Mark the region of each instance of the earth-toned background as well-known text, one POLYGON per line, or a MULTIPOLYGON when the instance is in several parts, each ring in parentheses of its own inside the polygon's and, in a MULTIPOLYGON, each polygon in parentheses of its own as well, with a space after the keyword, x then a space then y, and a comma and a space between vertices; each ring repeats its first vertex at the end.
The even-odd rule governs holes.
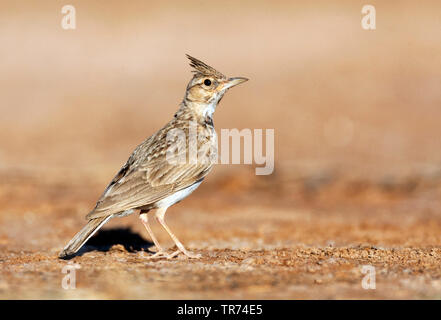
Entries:
MULTIPOLYGON (((377 29, 369 32, 360 28, 362 1, 240 1, 189 1, 163 4, 147 1, 36 1, 32 2, 5 0, 0 5, 0 299, 44 299, 111 298, 134 299, 190 298, 337 299, 346 298, 441 299, 441 58, 441 3, 437 1, 370 1, 377 11, 377 29), (169 210, 165 218, 178 237, 190 249, 203 255, 201 259, 148 260, 150 241, 137 215, 110 221, 75 258, 68 261, 56 259, 59 251, 85 223, 84 217, 134 148, 168 121, 177 108, 191 75, 185 53, 198 57, 230 76, 245 76, 251 80, 227 93, 213 117, 218 132, 223 128, 275 129, 275 171, 269 176, 255 176, 255 165, 218 165, 194 194, 169 210), (77 14, 76 30, 61 29, 61 7, 73 3, 77 14), (63 268, 71 262, 78 265, 75 290, 62 289, 63 268), (366 290, 362 286, 364 264, 376 268, 376 289, 366 290)), ((163 246, 173 246, 167 234, 155 223, 154 230, 163 246)))

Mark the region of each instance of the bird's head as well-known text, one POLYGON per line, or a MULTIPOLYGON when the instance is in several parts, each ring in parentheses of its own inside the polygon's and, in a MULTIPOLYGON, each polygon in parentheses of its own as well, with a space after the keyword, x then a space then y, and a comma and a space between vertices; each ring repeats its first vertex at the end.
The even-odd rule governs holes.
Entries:
POLYGON ((237 77, 228 78, 224 75, 212 67, 197 59, 188 55, 187 56, 190 61, 190 66, 194 68, 194 75, 187 87, 185 99, 189 102, 198 106, 199 111, 206 115, 211 115, 214 111, 217 104, 221 99, 227 90, 234 86, 235 86, 248 80, 247 78, 237 77))

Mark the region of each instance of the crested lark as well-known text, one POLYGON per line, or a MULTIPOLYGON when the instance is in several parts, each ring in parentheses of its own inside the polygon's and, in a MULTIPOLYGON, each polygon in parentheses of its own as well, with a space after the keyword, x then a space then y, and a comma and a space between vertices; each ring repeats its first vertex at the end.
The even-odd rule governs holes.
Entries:
POLYGON ((212 167, 212 158, 216 157, 217 143, 216 133, 213 126, 212 116, 218 103, 228 89, 248 80, 242 77, 228 78, 218 71, 197 59, 187 55, 193 68, 194 75, 188 84, 184 98, 172 120, 161 129, 137 147, 124 165, 107 187, 94 208, 86 217, 88 221, 87 225, 73 237, 60 254, 60 258, 70 256, 77 252, 95 232, 111 218, 129 215, 136 210, 140 210, 140 218, 156 247, 158 251, 151 257, 164 257, 171 258, 181 253, 191 258, 201 257, 186 250, 182 244, 169 228, 165 222, 164 218, 167 208, 185 198, 199 186, 212 167), (168 233, 176 245, 178 250, 170 254, 166 253, 159 244, 150 227, 147 214, 151 209, 156 209, 155 216, 159 223, 168 233), (184 161, 170 161, 167 155, 173 143, 179 154, 184 156, 184 161), (176 128, 185 134, 185 138, 172 141, 167 136, 176 128), (195 142, 190 141, 191 137, 192 125, 197 135, 195 142), (197 158, 189 155, 196 146, 197 158))

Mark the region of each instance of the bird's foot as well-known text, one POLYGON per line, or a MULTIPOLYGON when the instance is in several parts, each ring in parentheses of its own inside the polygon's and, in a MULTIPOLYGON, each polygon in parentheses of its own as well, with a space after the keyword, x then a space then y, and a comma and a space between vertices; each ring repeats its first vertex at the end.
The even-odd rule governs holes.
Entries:
POLYGON ((177 249, 171 253, 166 252, 162 247, 156 247, 157 251, 153 253, 153 254, 146 257, 148 259, 160 259, 164 258, 169 259, 169 260, 178 256, 182 253, 184 257, 194 259, 198 259, 202 257, 202 255, 191 252, 185 249, 186 248, 182 246, 178 247, 176 246, 173 248, 177 249))
POLYGON ((202 257, 202 255, 193 253, 186 250, 181 250, 179 249, 171 253, 167 253, 166 251, 159 251, 150 256, 147 257, 147 259, 160 259, 165 258, 169 260, 174 258, 180 255, 181 253, 185 257, 193 259, 198 259, 202 257))
POLYGON ((187 258, 196 259, 198 259, 202 257, 202 255, 200 254, 193 253, 189 251, 188 252, 185 248, 181 248, 179 249, 172 254, 174 254, 178 255, 179 253, 183 253, 187 258))
POLYGON ((177 255, 176 252, 174 252, 170 254, 165 251, 161 250, 147 257, 147 259, 159 259, 163 258, 170 259, 177 255))

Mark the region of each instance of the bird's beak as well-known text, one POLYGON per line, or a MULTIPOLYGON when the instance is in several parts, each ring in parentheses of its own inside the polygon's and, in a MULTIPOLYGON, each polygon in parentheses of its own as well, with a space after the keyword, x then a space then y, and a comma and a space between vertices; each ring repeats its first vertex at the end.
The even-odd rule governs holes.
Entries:
POLYGON ((248 81, 248 79, 243 77, 232 77, 234 78, 229 78, 225 83, 223 89, 225 89, 225 90, 242 83, 248 81))

